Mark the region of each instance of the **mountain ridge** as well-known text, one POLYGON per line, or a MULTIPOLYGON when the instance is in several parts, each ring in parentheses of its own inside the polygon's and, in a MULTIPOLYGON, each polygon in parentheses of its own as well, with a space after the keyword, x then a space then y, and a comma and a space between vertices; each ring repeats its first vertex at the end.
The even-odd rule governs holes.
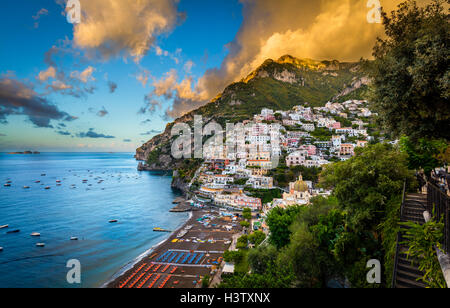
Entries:
POLYGON ((180 168, 180 163, 173 159, 170 154, 171 129, 175 123, 192 123, 195 115, 202 115, 205 124, 214 120, 224 127, 227 122, 237 123, 247 119, 251 118, 263 108, 268 108, 276 110, 288 110, 297 105, 307 104, 312 107, 323 106, 329 101, 338 100, 357 92, 358 99, 364 91, 355 91, 362 89, 368 84, 368 80, 362 71, 359 62, 340 62, 336 60, 324 61, 318 61, 310 59, 300 59, 286 54, 277 60, 268 59, 260 66, 244 78, 227 86, 224 90, 209 103, 185 114, 167 125, 163 133, 154 137, 136 150, 136 159, 148 162, 151 170, 175 170, 180 168))

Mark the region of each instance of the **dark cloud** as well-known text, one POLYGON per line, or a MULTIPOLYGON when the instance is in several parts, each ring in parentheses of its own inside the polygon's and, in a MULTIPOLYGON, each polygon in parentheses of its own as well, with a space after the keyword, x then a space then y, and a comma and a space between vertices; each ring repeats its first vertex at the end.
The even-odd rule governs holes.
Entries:
POLYGON ((68 121, 72 121, 78 118, 62 111, 56 106, 34 91, 31 85, 28 85, 17 80, 6 77, 0 77, 0 122, 7 123, 7 118, 11 115, 25 115, 36 127, 54 127, 50 124, 51 120, 68 121))
POLYGON ((61 130, 56 132, 60 135, 66 136, 70 136, 72 134, 70 132, 66 131, 61 131, 61 130))
POLYGON ((132 140, 130 139, 124 139, 123 142, 128 143, 132 142, 132 140))
POLYGON ((142 120, 141 125, 149 124, 153 121, 151 119, 147 119, 143 121, 142 120))
POLYGON ((0 137, 4 137, 8 135, 1 133, 0 132, 0 137))
POLYGON ((94 129, 92 128, 90 128, 88 132, 84 132, 80 133, 77 134, 77 137, 82 138, 93 138, 95 139, 100 138, 109 139, 113 139, 116 137, 112 136, 101 134, 94 132, 94 129))
POLYGON ((109 81, 108 84, 109 89, 110 93, 114 93, 118 86, 115 82, 109 81))
POLYGON ((97 116, 102 117, 103 117, 109 114, 109 113, 105 108, 104 106, 100 111, 97 112, 97 116))
POLYGON ((147 114, 153 115, 155 112, 157 107, 161 108, 162 105, 161 102, 153 98, 154 95, 152 94, 148 95, 147 94, 144 98, 145 105, 139 109, 138 114, 147 114))
POLYGON ((162 132, 158 130, 153 130, 155 129, 148 131, 144 133, 141 133, 142 136, 152 135, 159 134, 162 132))

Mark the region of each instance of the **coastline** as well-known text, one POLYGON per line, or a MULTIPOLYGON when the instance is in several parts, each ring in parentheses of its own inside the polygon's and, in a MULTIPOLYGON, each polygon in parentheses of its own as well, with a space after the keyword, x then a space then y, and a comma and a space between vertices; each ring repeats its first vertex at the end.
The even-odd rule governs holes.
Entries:
POLYGON ((144 252, 123 266, 105 282, 99 288, 106 288, 110 287, 110 285, 119 280, 130 270, 132 269, 145 258, 150 256, 152 253, 165 244, 178 233, 190 223, 194 215, 192 211, 190 211, 189 216, 177 229, 170 233, 167 237, 144 252))
POLYGON ((201 286, 201 278, 207 275, 220 279, 221 272, 220 268, 223 263, 223 253, 229 249, 234 235, 243 231, 240 225, 240 218, 233 213, 222 215, 222 210, 214 207, 206 209, 192 209, 189 219, 166 239, 146 252, 124 267, 107 282, 102 287, 107 288, 197 288, 201 286))

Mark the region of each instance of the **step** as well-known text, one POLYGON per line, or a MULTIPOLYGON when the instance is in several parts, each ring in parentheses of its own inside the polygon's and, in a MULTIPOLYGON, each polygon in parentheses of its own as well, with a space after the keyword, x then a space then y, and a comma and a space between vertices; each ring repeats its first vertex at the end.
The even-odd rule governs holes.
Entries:
POLYGON ((398 269, 406 272, 411 273, 417 276, 423 276, 423 274, 417 267, 410 264, 398 263, 397 266, 398 269))
POLYGON ((417 274, 414 270, 414 272, 397 268, 397 277, 402 277, 400 278, 416 281, 420 278, 424 276, 423 275, 422 273, 417 274))
POLYGON ((425 222, 424 218, 419 216, 408 215, 404 215, 401 219, 404 221, 416 222, 422 224, 425 222))
POLYGON ((426 288, 426 286, 424 283, 417 281, 406 279, 405 279, 401 277, 397 277, 396 282, 396 287, 409 288, 426 288))
POLYGON ((408 203, 405 203, 404 208, 406 210, 424 211, 425 211, 425 207, 420 205, 408 203))
POLYGON ((424 208, 420 207, 409 207, 405 206, 403 212, 409 212, 418 213, 422 213, 426 210, 424 208))

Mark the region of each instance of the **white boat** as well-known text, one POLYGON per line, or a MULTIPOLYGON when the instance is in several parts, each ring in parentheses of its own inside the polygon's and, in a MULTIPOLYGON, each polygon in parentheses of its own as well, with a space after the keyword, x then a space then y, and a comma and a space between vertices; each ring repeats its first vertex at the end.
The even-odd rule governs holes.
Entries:
POLYGON ((45 243, 37 243, 36 246, 39 247, 45 247, 45 243))
POLYGON ((1 224, 0 229, 8 228, 9 227, 8 223, 7 225, 2 225, 1 224))
POLYGON ((0 252, 4 251, 3 250, 3 247, 0 247, 0 252))
POLYGON ((36 232, 32 232, 34 233, 31 233, 31 236, 35 237, 39 237, 41 234, 36 232))
POLYGON ((72 241, 76 241, 79 239, 76 237, 71 237, 70 240, 72 241))
POLYGON ((22 187, 25 189, 29 189, 31 187, 27 186, 22 187))

